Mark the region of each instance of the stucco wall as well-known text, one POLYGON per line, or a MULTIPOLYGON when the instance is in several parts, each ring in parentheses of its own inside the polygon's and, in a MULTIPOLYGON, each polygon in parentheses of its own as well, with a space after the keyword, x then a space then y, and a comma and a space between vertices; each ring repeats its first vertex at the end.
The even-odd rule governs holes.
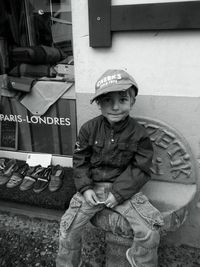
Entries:
MULTIPOLYGON (((85 121, 100 113, 94 103, 92 106, 89 101, 92 93, 94 93, 94 85, 97 79, 106 69, 113 68, 120 68, 125 70, 134 76, 139 86, 139 94, 132 115, 150 117, 164 121, 181 132, 189 143, 197 161, 197 165, 200 157, 200 125, 199 121, 200 107, 200 82, 199 75, 200 61, 196 59, 200 58, 200 36, 199 31, 172 31, 142 32, 124 32, 112 34, 112 48, 90 48, 89 43, 88 11, 87 0, 77 0, 72 2, 73 36, 73 42, 75 62, 75 71, 77 102, 77 112, 78 128, 85 121)), ((184 226, 174 235, 169 237, 173 242, 180 243, 188 243, 195 246, 200 246, 200 236, 199 232, 200 220, 200 210, 195 206, 198 199, 198 194, 191 207, 189 218, 184 226)), ((125 1, 119 0, 115 0, 112 4, 137 3, 140 1, 129 0, 125 1)), ((196 177, 198 186, 200 182, 200 177, 196 177)))
POLYGON ((76 88, 77 92, 94 92, 94 84, 98 77, 108 68, 121 68, 126 70, 134 76, 140 88, 140 94, 145 95, 162 95, 185 96, 194 96, 196 97, 200 95, 198 87, 200 83, 198 70, 200 66, 200 61, 197 61, 200 55, 200 36, 198 31, 168 31, 146 32, 139 32, 113 33, 112 48, 100 48, 94 49, 89 46, 88 8, 86 0, 77 0, 72 2, 74 52, 76 65, 75 67, 76 79, 76 88))

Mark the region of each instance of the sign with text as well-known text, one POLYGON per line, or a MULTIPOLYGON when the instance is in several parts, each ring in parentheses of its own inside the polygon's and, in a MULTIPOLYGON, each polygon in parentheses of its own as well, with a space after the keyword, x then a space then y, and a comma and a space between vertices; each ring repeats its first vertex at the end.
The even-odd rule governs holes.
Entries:
POLYGON ((4 120, 6 121, 0 121, 0 148, 11 150, 17 150, 18 144, 18 123, 14 121, 10 121, 4 120))
MULTIPOLYGON (((18 100, 12 97, 6 97, 2 96, 2 102, 3 110, 0 114, 1 129, 1 133, 4 133, 4 146, 0 146, 4 148, 6 140, 5 136, 9 136, 8 139, 11 139, 11 129, 12 127, 12 142, 14 141, 14 130, 13 125, 18 125, 15 135, 15 149, 30 152, 36 152, 63 155, 72 155, 74 146, 76 139, 76 103, 74 99, 64 99, 60 98, 56 103, 51 106, 43 116, 32 115, 18 100), (6 131, 10 133, 9 135, 5 134, 6 131)), ((14 142, 12 146, 14 149, 14 142)))
POLYGON ((27 158, 26 163, 30 166, 34 166, 41 165, 43 167, 48 167, 51 163, 52 155, 50 154, 33 154, 29 153, 31 154, 27 154, 27 158))

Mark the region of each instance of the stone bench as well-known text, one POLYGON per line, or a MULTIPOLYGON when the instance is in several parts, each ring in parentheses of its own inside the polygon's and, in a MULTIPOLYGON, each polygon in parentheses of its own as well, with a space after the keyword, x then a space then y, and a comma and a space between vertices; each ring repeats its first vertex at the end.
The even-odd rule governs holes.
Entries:
MULTIPOLYGON (((176 231, 185 221, 188 214, 188 205, 195 196, 197 189, 196 183, 197 171, 196 161, 192 153, 190 146, 180 133, 171 127, 162 122, 147 118, 137 118, 138 121, 146 128, 153 143, 155 153, 154 154, 152 172, 152 178, 141 190, 149 199, 152 204, 161 212, 164 218, 165 224, 161 230, 161 234, 167 234, 168 231, 176 231)), ((106 267, 112 267, 121 266, 126 267, 130 266, 125 257, 126 250, 131 246, 134 235, 127 220, 120 215, 108 209, 106 209, 96 214, 97 215, 91 221, 93 225, 104 230, 105 232, 107 246, 106 253, 106 267), (114 227, 111 226, 117 223, 118 226, 116 232, 113 232, 114 227)))

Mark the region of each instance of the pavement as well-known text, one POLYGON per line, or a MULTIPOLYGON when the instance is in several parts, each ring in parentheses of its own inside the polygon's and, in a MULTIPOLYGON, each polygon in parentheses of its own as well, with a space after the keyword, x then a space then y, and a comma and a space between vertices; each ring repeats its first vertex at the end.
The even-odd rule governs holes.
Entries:
MULTIPOLYGON (((55 260, 58 248, 59 225, 59 221, 63 211, 52 210, 37 208, 30 206, 0 201, 0 267, 49 267, 55 267, 55 260)), ((185 245, 177 246, 166 244, 162 240, 159 250, 159 267, 200 267, 200 249, 191 247, 185 245)), ((83 262, 82 267, 105 267, 105 252, 106 246, 104 238, 104 233, 91 225, 88 225, 83 235, 83 247, 82 254, 83 262)), ((119 267, 123 266, 115 266, 119 267)))

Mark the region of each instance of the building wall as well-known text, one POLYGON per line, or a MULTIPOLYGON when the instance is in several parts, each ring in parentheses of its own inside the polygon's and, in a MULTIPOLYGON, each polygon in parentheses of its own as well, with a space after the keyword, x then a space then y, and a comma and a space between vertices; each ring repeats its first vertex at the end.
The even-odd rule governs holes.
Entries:
MULTIPOLYGON (((112 37, 112 47, 108 48, 90 48, 89 43, 88 10, 87 0, 77 0, 72 2, 73 40, 75 63, 75 78, 77 102, 77 109, 78 129, 82 123, 98 114, 99 111, 95 104, 91 105, 89 100, 94 92, 94 85, 96 81, 103 72, 110 68, 120 68, 129 72, 137 81, 139 88, 139 95, 131 115, 150 117, 163 121, 175 128, 186 138, 191 147, 198 164, 200 156, 200 125, 199 121, 200 107, 200 81, 199 77, 200 57, 200 36, 199 31, 184 31, 128 32, 114 33, 112 37)), ((172 236, 169 235, 169 240, 178 243, 185 243, 200 247, 200 236, 199 232, 200 220, 200 211, 197 207, 198 193, 196 198, 193 202, 191 206, 189 218, 185 224, 172 236)), ((140 1, 128 0, 115 0, 112 4, 126 4, 137 3, 140 1)), ((199 175, 196 180, 199 188, 200 178, 199 175)), ((154 2, 165 2, 160 0, 154 2)))

